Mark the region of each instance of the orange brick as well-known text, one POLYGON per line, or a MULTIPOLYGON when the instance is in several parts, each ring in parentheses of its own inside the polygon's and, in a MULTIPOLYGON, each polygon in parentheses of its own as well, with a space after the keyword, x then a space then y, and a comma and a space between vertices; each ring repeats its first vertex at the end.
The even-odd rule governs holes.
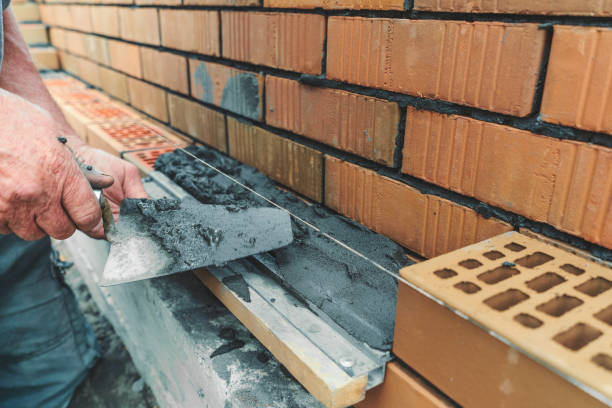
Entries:
POLYGON ((313 74, 320 74, 325 30, 325 17, 320 15, 282 13, 241 12, 222 12, 223 57, 283 69, 313 74))
POLYGON ((39 7, 40 20, 44 23, 48 25, 54 25, 56 24, 55 15, 55 7, 52 6, 47 4, 40 4, 39 7))
POLYGON ((154 49, 141 47, 141 55, 143 67, 143 75, 144 79, 151 81, 178 92, 185 94, 189 93, 186 58, 178 55, 166 52, 160 52, 154 49))
POLYGON ((183 5, 206 5, 211 6, 215 5, 222 6, 259 6, 259 0, 183 0, 183 5))
MULTIPOLYGON (((121 38, 132 41, 155 45, 160 45, 160 34, 157 9, 153 8, 119 8, 121 38)), ((193 31, 191 35, 197 35, 193 31)))
POLYGON ((136 77, 142 77, 142 72, 139 46, 121 41, 112 40, 108 40, 108 48, 110 60, 110 66, 115 69, 136 77))
POLYGON ((397 104, 383 100, 338 90, 301 85, 296 81, 276 77, 266 76, 266 122, 274 126, 286 129, 318 141, 387 165, 392 167, 400 113, 397 104))
POLYGON ((406 173, 538 221, 550 224, 561 230, 612 248, 612 208, 609 203, 612 198, 612 149, 566 140, 560 140, 504 126, 453 115, 447 115, 408 108, 402 172, 406 173))
POLYGON ((79 56, 86 56, 85 47, 85 35, 81 33, 73 31, 66 31, 65 33, 66 45, 66 49, 72 53, 79 56))
POLYGON ((80 76, 79 63, 77 57, 68 53, 64 51, 58 51, 58 55, 61 68, 65 71, 74 75, 80 76))
POLYGON ((93 7, 87 6, 82 6, 70 5, 71 27, 78 30, 85 32, 92 32, 92 22, 90 9, 93 7))
POLYGON ((163 122, 167 122, 168 118, 166 98, 166 92, 158 87, 154 86, 133 78, 128 78, 128 86, 131 105, 160 120, 163 122))
POLYGON ((202 106, 197 103, 181 97, 170 94, 168 94, 168 104, 170 119, 170 125, 199 140, 224 152, 227 152, 226 141, 226 128, 224 115, 220 113, 202 106))
POLYGON ((355 404, 355 408, 398 408, 402 407, 435 408, 449 408, 455 406, 446 401, 447 399, 418 377, 402 367, 396 360, 387 364, 384 383, 366 392, 366 400, 359 403, 355 404))
POLYGON ((413 9, 426 11, 449 12, 488 13, 539 14, 568 15, 582 15, 599 16, 612 15, 612 3, 608 0, 541 0, 537 1, 525 0, 478 1, 470 0, 454 0, 450 1, 432 0, 415 0, 413 9))
POLYGON ((227 121, 229 141, 229 149, 230 155, 240 161, 256 168, 274 180, 316 201, 321 201, 322 193, 322 171, 323 157, 322 153, 271 133, 255 126, 250 125, 228 117, 227 121))
POLYGON ((105 7, 91 7, 92 27, 92 32, 99 34, 115 37, 119 37, 120 33, 119 14, 119 8, 115 6, 109 6, 105 7))
POLYGON ((90 35, 86 35, 84 39, 84 43, 85 53, 88 58, 105 65, 109 65, 109 59, 108 40, 104 38, 96 36, 90 35))
POLYGON ((205 102, 220 106, 232 112, 257 120, 261 119, 262 113, 263 75, 234 68, 219 64, 190 59, 191 91, 192 96, 205 102))
POLYGON ((425 194, 403 183, 380 175, 373 171, 326 155, 325 182, 325 205, 352 219, 363 224, 377 232, 387 236, 408 248, 426 257, 432 257, 491 237, 512 229, 510 225, 492 218, 486 219, 471 209, 433 195, 425 194))
POLYGON ((181 0, 135 0, 136 4, 143 5, 181 5, 181 0))
POLYGON ((49 30, 49 35, 50 41, 52 45, 59 49, 67 49, 66 31, 60 28, 51 27, 49 30))
POLYGON ((545 40, 545 32, 535 24, 515 24, 496 22, 481 22, 473 23, 448 21, 379 19, 341 17, 329 17, 327 56, 327 78, 334 79, 434 99, 440 99, 502 113, 520 116, 527 116, 531 111, 545 40))
POLYGON ((17 22, 32 21, 36 21, 40 20, 40 15, 38 5, 35 3, 28 2, 26 3, 17 3, 12 5, 11 8, 17 22))
POLYGON ((600 132, 612 133, 612 72, 609 68, 612 57, 612 28, 555 26, 542 106, 542 117, 544 121, 577 127, 583 129, 600 132))
POLYGON ((34 63, 35 67, 39 70, 58 70, 60 66, 59 65, 59 61, 56 49, 52 47, 48 46, 46 47, 35 47, 30 50, 30 54, 34 63))
POLYGON ((100 67, 100 77, 102 85, 101 88, 108 93, 113 96, 121 100, 125 101, 129 101, 129 96, 127 82, 127 76, 112 70, 104 67, 100 67))
POLYGON ((79 65, 80 75, 83 80, 97 87, 101 87, 102 83, 101 82, 99 67, 95 62, 92 62, 84 58, 79 58, 79 65))
POLYGON ((185 51, 194 52, 210 55, 219 56, 219 30, 218 26, 219 22, 217 11, 183 10, 168 10, 160 10, 160 15, 162 42, 163 46, 185 51))
POLYGON ((354 10, 359 9, 386 10, 404 10, 404 0, 377 0, 375 1, 367 0, 291 0, 264 0, 264 7, 291 8, 312 8, 335 9, 350 9, 354 10))

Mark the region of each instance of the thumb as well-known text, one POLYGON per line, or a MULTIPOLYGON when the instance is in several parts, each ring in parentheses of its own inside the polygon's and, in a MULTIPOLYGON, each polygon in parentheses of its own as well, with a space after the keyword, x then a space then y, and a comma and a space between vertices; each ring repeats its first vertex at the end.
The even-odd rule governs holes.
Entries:
POLYGON ((110 187, 114 183, 114 179, 112 176, 102 173, 97 170, 91 165, 84 163, 79 162, 80 169, 92 188, 97 189, 102 189, 110 187))

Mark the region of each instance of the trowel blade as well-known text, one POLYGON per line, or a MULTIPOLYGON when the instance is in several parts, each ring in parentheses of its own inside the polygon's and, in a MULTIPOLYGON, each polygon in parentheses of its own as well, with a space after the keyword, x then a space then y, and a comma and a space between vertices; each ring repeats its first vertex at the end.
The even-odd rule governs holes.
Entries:
POLYGON ((216 205, 205 205, 192 198, 187 198, 182 201, 172 200, 156 204, 160 200, 124 200, 115 230, 111 236, 107 235, 111 244, 109 256, 98 285, 106 286, 152 278, 223 263, 229 261, 282 247, 291 243, 293 236, 289 214, 283 210, 272 208, 255 208, 241 209, 216 205))

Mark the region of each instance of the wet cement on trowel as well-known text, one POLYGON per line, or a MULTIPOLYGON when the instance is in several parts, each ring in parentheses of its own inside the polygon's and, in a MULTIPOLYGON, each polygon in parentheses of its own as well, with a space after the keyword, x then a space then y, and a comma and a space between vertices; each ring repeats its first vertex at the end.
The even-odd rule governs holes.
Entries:
MULTIPOLYGON (((377 349, 390 350, 392 344, 397 294, 397 284, 396 280, 370 263, 355 255, 298 221, 292 220, 294 242, 286 247, 270 252, 274 276, 278 280, 316 313, 322 312, 356 338, 377 349)), ((197 146, 189 146, 188 151, 239 180, 255 190, 354 248, 390 270, 397 271, 410 262, 404 257, 404 249, 389 239, 370 230, 317 204, 309 205, 291 193, 280 190, 271 180, 256 170, 211 149, 197 146)), ((155 169, 165 174, 202 203, 224 205, 238 210, 255 206, 267 206, 267 203, 215 171, 178 150, 160 156, 155 164, 155 169)))

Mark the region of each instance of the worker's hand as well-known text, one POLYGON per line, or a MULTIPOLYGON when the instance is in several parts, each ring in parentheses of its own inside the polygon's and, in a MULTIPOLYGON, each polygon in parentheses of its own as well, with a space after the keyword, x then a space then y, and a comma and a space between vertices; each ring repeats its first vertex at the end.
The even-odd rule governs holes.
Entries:
POLYGON ((61 135, 53 119, 42 109, 20 97, 1 89, 0 90, 0 170, 0 234, 14 233, 25 240, 34 240, 42 238, 46 235, 59 239, 65 239, 72 235, 76 228, 91 234, 103 228, 100 207, 88 183, 67 147, 57 140, 61 135))
MULTIPOLYGON (((114 177, 114 183, 110 187, 103 189, 103 194, 108 200, 116 220, 119 213, 120 204, 124 198, 148 198, 141 182, 140 173, 136 166, 101 150, 85 145, 75 149, 75 154, 86 163, 92 165, 99 171, 114 177)), ((95 238, 101 238, 105 235, 101 226, 88 234, 95 238)))

